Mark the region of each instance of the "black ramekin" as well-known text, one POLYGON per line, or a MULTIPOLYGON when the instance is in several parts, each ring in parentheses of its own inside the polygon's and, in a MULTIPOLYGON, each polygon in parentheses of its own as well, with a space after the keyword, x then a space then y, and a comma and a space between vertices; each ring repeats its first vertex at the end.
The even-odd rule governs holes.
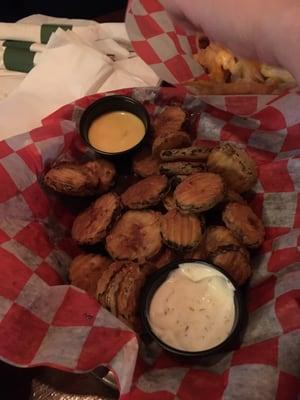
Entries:
MULTIPOLYGON (((188 357, 205 357, 220 354, 235 348, 239 341, 239 337, 244 326, 247 316, 247 312, 241 290, 230 276, 221 268, 201 260, 185 260, 183 259, 174 261, 153 273, 147 281, 142 291, 140 299, 140 315, 142 326, 144 333, 156 341, 161 347, 174 355, 188 357), (220 272, 231 282, 235 289, 234 295, 235 313, 235 318, 231 332, 227 338, 223 342, 216 346, 207 350, 191 352, 178 349, 170 346, 159 338, 155 334, 152 330, 149 320, 149 311, 151 302, 155 292, 168 277, 170 273, 184 263, 188 263, 203 264, 220 272)), ((200 264, 198 268, 202 268, 200 264)), ((178 293, 178 297, 182 294, 178 293)))
POLYGON ((79 124, 79 130, 81 137, 88 147, 94 151, 97 155, 108 157, 116 157, 126 155, 137 150, 145 141, 150 129, 150 118, 146 109, 142 103, 130 97, 122 95, 109 95, 98 100, 89 105, 82 114, 79 124), (90 144, 88 134, 89 129, 93 121, 100 116, 115 111, 124 111, 129 112, 137 116, 143 123, 145 127, 145 135, 137 144, 130 148, 119 152, 107 152, 97 149, 90 144))

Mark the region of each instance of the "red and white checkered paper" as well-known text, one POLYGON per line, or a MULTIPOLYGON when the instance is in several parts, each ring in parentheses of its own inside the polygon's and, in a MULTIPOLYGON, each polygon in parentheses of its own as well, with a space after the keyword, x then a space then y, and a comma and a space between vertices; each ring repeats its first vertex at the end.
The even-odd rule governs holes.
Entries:
MULTIPOLYGON (((183 82, 204 76, 205 74, 201 66, 193 59, 192 55, 197 52, 195 35, 185 32, 180 26, 175 26, 163 6, 163 0, 131 0, 129 3, 126 16, 126 27, 133 46, 136 52, 154 71, 162 80, 177 86, 183 82)), ((202 95, 201 98, 207 103, 225 111, 238 115, 249 116, 261 110, 280 96, 276 95, 229 95, 225 96, 215 95, 202 95)), ((190 93, 197 93, 197 89, 192 87, 187 87, 190 93)), ((286 91, 283 95, 287 95, 290 91, 286 91)), ((299 90, 297 89, 290 92, 299 90)))
POLYGON ((120 91, 143 102, 153 116, 163 105, 176 103, 193 112, 193 129, 197 134, 197 143, 214 144, 220 141, 229 141, 244 145, 256 161, 259 168, 259 181, 255 188, 256 195, 251 205, 263 219, 267 230, 267 237, 262 248, 253 261, 253 274, 249 291, 248 306, 250 316, 242 347, 218 360, 211 359, 204 364, 186 364, 154 346, 144 347, 138 356, 138 341, 135 335, 85 293, 66 284, 67 268, 70 259, 76 252, 69 235, 73 217, 68 208, 55 197, 48 197, 40 187, 39 178, 45 167, 63 153, 77 157, 83 149, 76 131, 76 123, 83 109, 102 95, 89 96, 65 106, 44 120, 42 127, 0 143, 0 356, 2 360, 21 367, 44 365, 76 372, 88 371, 102 364, 110 366, 116 373, 121 391, 121 398, 127 400, 168 399, 233 400, 296 400, 300 389, 300 209, 300 96, 296 95, 281 98, 248 119, 239 117, 206 104, 199 99, 179 89, 161 89, 145 88, 120 91))

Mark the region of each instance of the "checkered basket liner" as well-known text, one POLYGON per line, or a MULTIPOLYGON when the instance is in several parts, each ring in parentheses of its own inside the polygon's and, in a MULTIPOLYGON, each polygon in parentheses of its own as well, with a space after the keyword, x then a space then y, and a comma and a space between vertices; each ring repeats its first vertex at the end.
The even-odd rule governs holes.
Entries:
POLYGON ((22 367, 43 365, 75 372, 89 371, 100 365, 107 365, 115 372, 120 389, 122 399, 203 400, 237 399, 242 400, 296 400, 300 387, 300 194, 300 96, 296 94, 280 98, 259 112, 246 119, 213 107, 180 89, 139 88, 120 91, 145 103, 152 116, 167 104, 180 104, 193 114, 193 129, 197 134, 196 143, 215 144, 220 141, 237 143, 245 147, 256 161, 259 169, 259 179, 251 205, 263 219, 267 230, 267 236, 262 248, 253 261, 253 273, 248 296, 249 322, 241 348, 220 359, 198 364, 187 364, 170 356, 155 346, 139 345, 137 336, 84 292, 67 284, 67 269, 70 259, 77 251, 70 238, 70 229, 74 216, 64 203, 44 192, 39 181, 43 170, 60 155, 78 157, 84 149, 77 133, 77 123, 83 109, 102 95, 89 96, 63 107, 43 121, 44 126, 0 143, 0 356, 3 361, 22 367))
MULTIPOLYGON (((126 17, 126 27, 133 46, 136 52, 147 64, 151 66, 155 73, 163 80, 174 85, 179 85, 188 80, 198 78, 204 74, 202 67, 194 60, 192 56, 197 50, 195 36, 186 32, 180 26, 175 26, 163 6, 163 0, 131 0, 128 5, 126 17)), ((215 95, 200 96, 205 102, 218 108, 232 113, 238 115, 249 116, 261 110, 281 96, 275 95, 229 95, 225 96, 215 95)), ((287 95, 291 92, 287 91, 283 95, 287 95)), ((194 90, 190 86, 189 91, 194 90)))

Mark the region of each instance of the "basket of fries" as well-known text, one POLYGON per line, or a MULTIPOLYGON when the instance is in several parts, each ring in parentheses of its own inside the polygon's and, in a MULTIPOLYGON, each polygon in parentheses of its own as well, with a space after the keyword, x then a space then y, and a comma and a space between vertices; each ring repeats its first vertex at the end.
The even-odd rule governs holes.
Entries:
POLYGON ((250 115, 256 111, 258 111, 278 97, 292 92, 296 87, 296 83, 293 77, 288 71, 259 62, 238 57, 230 50, 222 47, 218 44, 210 41, 203 33, 195 34, 187 33, 180 27, 174 25, 164 8, 162 2, 155 0, 134 0, 129 4, 126 20, 126 27, 134 48, 138 55, 150 66, 161 79, 171 84, 183 86, 191 93, 201 96, 206 102, 219 108, 240 115, 250 115))

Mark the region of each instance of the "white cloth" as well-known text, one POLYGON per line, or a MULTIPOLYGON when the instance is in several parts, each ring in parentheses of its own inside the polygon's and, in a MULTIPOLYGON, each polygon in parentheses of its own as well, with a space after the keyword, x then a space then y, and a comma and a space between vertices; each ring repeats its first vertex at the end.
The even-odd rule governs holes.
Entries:
MULTIPOLYGON (((98 40, 94 41, 89 36, 81 37, 73 31, 57 30, 51 37, 46 50, 39 54, 39 63, 27 74, 12 73, 8 76, 0 74, 0 88, 1 86, 1 78, 20 80, 20 84, 9 94, 0 92, 0 126, 0 140, 40 126, 42 119, 61 106, 83 96, 94 93, 130 87, 143 86, 156 86, 159 80, 152 70, 139 58, 129 51, 129 42, 124 24, 99 24, 91 22, 93 26, 97 25, 98 40), (111 50, 117 60, 116 62, 101 52, 99 44, 103 39, 106 47, 112 40, 113 44, 111 50)), ((61 23, 60 19, 49 19, 46 23, 61 23)))

